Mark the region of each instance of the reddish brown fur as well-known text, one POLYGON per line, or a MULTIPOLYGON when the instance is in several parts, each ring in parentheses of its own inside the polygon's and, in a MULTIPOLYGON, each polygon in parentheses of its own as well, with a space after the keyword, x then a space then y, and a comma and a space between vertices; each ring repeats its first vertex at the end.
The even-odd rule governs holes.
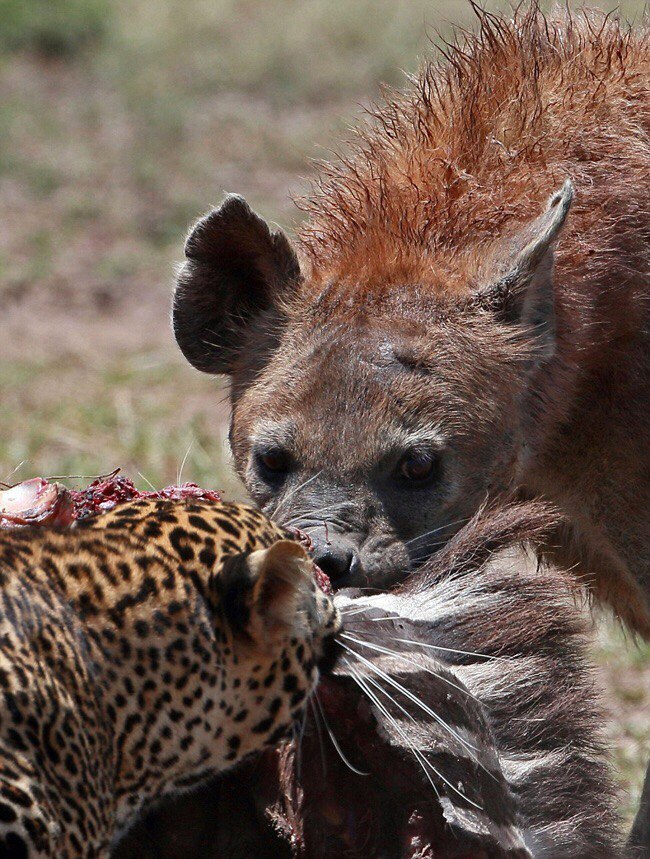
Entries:
MULTIPOLYGON (((570 175, 578 192, 556 256, 556 308, 559 329, 571 333, 561 342, 563 363, 545 383, 544 429, 568 420, 576 391, 590 371, 595 396, 602 366, 617 361, 627 342, 648 324, 649 161, 650 103, 650 42, 647 28, 624 30, 616 19, 594 12, 544 17, 534 8, 517 12, 512 23, 477 9, 481 26, 478 34, 464 33, 444 51, 441 62, 427 62, 406 93, 391 93, 358 130, 349 154, 323 166, 313 195, 301 202, 310 215, 300 237, 306 277, 294 307, 294 316, 318 300, 319 325, 329 316, 341 319, 395 297, 395 287, 412 283, 421 296, 443 304, 471 294, 492 275, 491 262, 506 235, 536 216, 551 193, 570 175), (580 365, 582 380, 571 370, 580 365)), ((637 588, 608 546, 601 546, 611 568, 601 580, 602 554, 592 564, 575 545, 564 558, 574 564, 579 555, 598 594, 612 602, 632 626, 648 634, 650 621, 637 588)), ((647 425, 626 427, 628 451, 622 457, 631 472, 620 482, 641 491, 631 502, 647 518, 648 473, 635 474, 634 463, 640 438, 650 444, 647 425)), ((541 477, 534 487, 552 496, 541 477)))
POLYGON ((354 307, 395 285, 415 283, 440 295, 466 293, 486 278, 483 261, 494 240, 537 215, 548 196, 570 176, 579 192, 558 255, 558 268, 571 275, 566 287, 581 301, 575 308, 587 325, 585 345, 589 345, 589 321, 606 319, 613 328, 631 328, 627 308, 611 302, 612 316, 593 306, 598 287, 626 281, 647 265, 647 234, 639 234, 639 219, 647 215, 650 49, 647 30, 623 30, 616 20, 594 13, 544 18, 535 8, 517 13, 512 23, 477 9, 481 25, 478 34, 464 33, 445 51, 443 61, 427 63, 404 94, 388 92, 385 103, 370 112, 371 122, 358 128, 350 153, 334 163, 324 163, 314 194, 302 202, 311 217, 302 231, 302 249, 310 264, 301 298, 313 299, 331 281, 354 293, 354 307))
POLYGON ((360 573, 349 584, 390 585, 380 571, 407 569, 414 537, 429 532, 443 541, 491 495, 506 492, 545 497, 559 506, 569 522, 548 544, 633 629, 650 636, 650 417, 650 361, 648 293, 650 122, 650 44, 647 27, 629 30, 599 12, 559 13, 546 19, 535 6, 509 20, 478 10, 479 33, 463 33, 440 62, 427 63, 405 94, 391 92, 357 133, 348 154, 323 167, 316 189, 303 205, 311 215, 301 234, 302 272, 285 236, 273 232, 236 197, 198 223, 186 246, 188 261, 179 279, 174 318, 176 337, 189 360, 204 371, 230 373, 233 383, 233 449, 237 466, 257 502, 276 517, 318 515, 338 504, 329 534, 340 532, 361 558, 360 573), (506 321, 480 299, 505 273, 513 242, 546 207, 546 201, 570 178, 576 196, 558 240, 550 299, 540 304, 549 350, 540 358, 538 329, 506 321), (442 462, 442 479, 427 492, 408 496, 388 481, 389 439, 441 430, 430 442, 442 462), (288 454, 289 468, 280 487, 263 478, 258 453, 269 440, 288 454))
MULTIPOLYGON (((650 319, 648 284, 650 136, 650 43, 647 27, 629 31, 601 13, 558 14, 546 19, 535 6, 507 20, 478 10, 479 33, 462 35, 440 63, 428 63, 404 95, 390 92, 340 160, 323 166, 319 183, 304 205, 310 214, 296 255, 284 233, 273 231, 236 195, 197 222, 189 237, 174 304, 174 333, 188 360, 205 372, 230 374, 233 411, 231 438, 236 466, 256 502, 274 519, 299 524, 314 539, 317 560, 337 585, 386 590, 419 568, 409 581, 426 583, 427 558, 449 543, 437 560, 444 565, 460 563, 453 534, 487 501, 541 496, 561 509, 565 523, 548 534, 529 523, 525 526, 631 628, 650 638, 650 319)), ((642 809, 632 840, 650 850, 650 838, 642 809)), ((516 614, 526 637, 538 619, 516 614)), ((490 533, 483 532, 484 551, 491 551, 490 533)))

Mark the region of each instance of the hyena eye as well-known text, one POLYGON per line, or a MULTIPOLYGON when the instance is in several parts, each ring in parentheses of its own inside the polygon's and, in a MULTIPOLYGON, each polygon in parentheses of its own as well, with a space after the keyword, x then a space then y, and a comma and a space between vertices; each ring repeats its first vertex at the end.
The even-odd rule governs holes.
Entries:
POLYGON ((439 458, 437 454, 433 452, 421 451, 410 451, 403 456, 398 465, 398 473, 401 478, 413 483, 423 483, 431 480, 437 477, 440 467, 439 458))
POLYGON ((264 475, 277 480, 287 474, 290 468, 290 459, 288 454, 281 449, 277 448, 267 450, 258 452, 256 458, 259 470, 264 475))

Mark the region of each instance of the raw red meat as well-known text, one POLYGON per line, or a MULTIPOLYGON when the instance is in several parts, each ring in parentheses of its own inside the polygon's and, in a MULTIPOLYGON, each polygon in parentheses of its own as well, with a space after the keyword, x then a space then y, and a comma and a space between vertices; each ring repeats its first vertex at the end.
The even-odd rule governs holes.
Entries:
POLYGON ((213 490, 207 490, 200 488, 197 484, 188 482, 178 486, 168 486, 161 490, 145 491, 138 490, 130 479, 115 473, 107 477, 94 480, 85 490, 71 492, 75 507, 75 518, 79 519, 107 511, 117 504, 137 498, 151 498, 158 497, 176 500, 189 497, 217 502, 222 500, 220 494, 213 490))
MULTIPOLYGON (((204 489, 192 482, 169 486, 159 490, 140 491, 130 479, 119 474, 119 469, 111 474, 94 479, 84 490, 70 490, 61 484, 41 478, 34 478, 0 491, 0 527, 13 528, 31 525, 47 525, 53 527, 66 527, 76 520, 106 512, 118 504, 138 498, 165 498, 175 500, 193 498, 218 503, 222 501, 220 493, 214 490, 204 489)), ((332 592, 330 582, 326 574, 314 564, 314 576, 319 587, 329 596, 332 592)), ((309 535, 296 529, 289 529, 309 554, 314 550, 309 535)))
POLYGON ((107 511, 119 503, 131 500, 141 495, 131 480, 118 474, 114 474, 104 478, 97 478, 85 490, 73 490, 71 493, 74 505, 75 519, 80 519, 107 511))
POLYGON ((187 498, 196 498, 217 503, 223 500, 217 491, 204 489, 191 482, 166 487, 160 490, 140 491, 129 478, 122 476, 116 471, 109 475, 97 478, 83 490, 70 490, 61 484, 41 478, 33 478, 0 491, 0 527, 22 527, 34 524, 64 527, 76 520, 108 511, 118 504, 138 498, 166 498, 176 500, 187 498))
POLYGON ((34 478, 0 491, 0 527, 11 528, 24 527, 30 525, 46 525, 58 527, 64 527, 72 523, 76 517, 72 495, 65 487, 57 483, 50 483, 42 478, 34 478))

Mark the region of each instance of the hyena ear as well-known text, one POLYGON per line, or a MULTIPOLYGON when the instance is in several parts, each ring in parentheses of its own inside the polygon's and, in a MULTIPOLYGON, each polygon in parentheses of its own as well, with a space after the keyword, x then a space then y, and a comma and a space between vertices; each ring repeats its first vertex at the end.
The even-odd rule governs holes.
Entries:
POLYGON ((553 282, 554 250, 574 197, 573 185, 568 179, 559 191, 552 195, 545 212, 516 235, 497 262, 504 274, 489 286, 480 290, 474 298, 477 305, 494 313, 501 323, 520 325, 528 330, 539 346, 538 357, 550 357, 555 347, 555 315, 553 282))
POLYGON ((212 210, 194 225, 185 244, 186 261, 178 275, 173 303, 172 319, 175 338, 184 355, 195 368, 208 373, 230 373, 237 356, 245 329, 259 317, 272 312, 280 293, 295 288, 301 280, 298 259, 286 235, 280 230, 272 231, 264 220, 254 213, 242 197, 230 193, 218 208, 212 210))

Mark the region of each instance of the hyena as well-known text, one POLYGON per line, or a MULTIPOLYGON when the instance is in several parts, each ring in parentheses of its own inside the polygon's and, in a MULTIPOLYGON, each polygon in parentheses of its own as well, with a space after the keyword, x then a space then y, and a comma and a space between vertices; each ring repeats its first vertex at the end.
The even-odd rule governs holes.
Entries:
POLYGON ((542 14, 535 4, 510 20, 481 11, 479 32, 460 36, 439 61, 428 61, 402 94, 388 93, 337 161, 324 165, 305 206, 309 214, 294 245, 233 194, 196 224, 187 240, 172 313, 176 338, 187 359, 202 371, 230 376, 232 410, 231 441, 236 467, 255 501, 274 518, 309 529, 317 545, 317 561, 339 585, 387 589, 441 547, 487 500, 502 496, 544 497, 563 511, 564 521, 545 546, 633 631, 650 638, 650 303, 649 299, 650 43, 647 25, 631 29, 597 12, 542 14))

